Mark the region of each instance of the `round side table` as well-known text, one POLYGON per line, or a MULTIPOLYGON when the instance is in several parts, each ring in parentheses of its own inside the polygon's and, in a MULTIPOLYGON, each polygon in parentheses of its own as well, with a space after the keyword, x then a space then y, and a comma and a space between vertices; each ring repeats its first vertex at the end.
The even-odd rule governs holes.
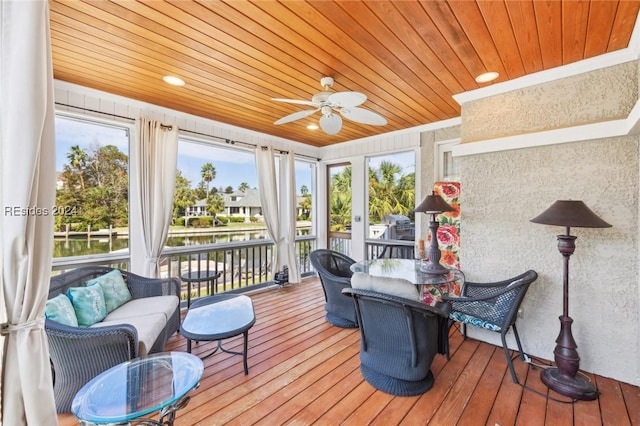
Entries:
MULTIPOLYGON (((182 281, 187 283, 187 287, 188 291, 187 296, 187 307, 190 307, 191 303, 191 287, 192 283, 207 283, 208 295, 215 295, 215 284, 216 280, 220 277, 221 273, 217 271, 208 271, 194 271, 181 275, 180 278, 182 281)), ((198 295, 200 293, 198 289, 198 295)))

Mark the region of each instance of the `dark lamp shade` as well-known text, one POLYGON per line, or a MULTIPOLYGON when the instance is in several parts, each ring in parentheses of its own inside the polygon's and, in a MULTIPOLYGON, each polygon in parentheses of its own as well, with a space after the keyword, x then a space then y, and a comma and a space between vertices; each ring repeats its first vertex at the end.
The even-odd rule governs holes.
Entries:
POLYGON ((427 196, 413 211, 416 212, 420 212, 430 214, 432 214, 455 211, 455 209, 448 204, 441 196, 435 194, 433 191, 432 194, 427 196))
POLYGON ((567 227, 604 228, 612 226, 600 218, 581 201, 571 200, 558 200, 548 208, 530 221, 534 223, 567 227))

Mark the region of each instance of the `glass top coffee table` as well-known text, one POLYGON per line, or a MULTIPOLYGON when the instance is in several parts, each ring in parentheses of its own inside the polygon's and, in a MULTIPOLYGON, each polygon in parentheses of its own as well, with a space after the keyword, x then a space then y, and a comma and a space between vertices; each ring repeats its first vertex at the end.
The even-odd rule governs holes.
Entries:
POLYGON ((164 352, 137 358, 115 366, 97 376, 82 387, 75 397, 72 404, 72 412, 83 425, 116 424, 165 425, 173 425, 176 411, 186 406, 190 399, 186 394, 198 385, 203 373, 203 362, 196 356, 181 352, 164 352), (159 411, 159 420, 143 417, 159 411))
POLYGON ((233 294, 220 294, 199 299, 193 302, 186 315, 181 325, 180 332, 187 340, 187 352, 191 353, 192 341, 217 341, 217 347, 210 353, 202 357, 204 359, 216 353, 218 349, 224 352, 243 356, 244 374, 248 374, 247 356, 248 344, 248 331, 254 324, 256 320, 252 300, 248 296, 233 294), (243 351, 239 352, 225 349, 222 345, 222 340, 236 336, 241 334, 244 336, 243 351))

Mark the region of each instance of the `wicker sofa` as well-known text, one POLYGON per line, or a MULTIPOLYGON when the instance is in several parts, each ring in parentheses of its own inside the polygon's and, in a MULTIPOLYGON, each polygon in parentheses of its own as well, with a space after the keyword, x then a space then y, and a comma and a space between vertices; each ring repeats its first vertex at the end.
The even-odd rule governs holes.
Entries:
MULTIPOLYGON (((153 279, 143 277, 121 270, 122 277, 131 295, 131 299, 108 314, 102 321, 86 327, 65 325, 47 318, 45 322, 54 379, 54 393, 57 411, 61 413, 70 411, 73 398, 79 389, 91 379, 107 369, 120 363, 145 354, 162 351, 169 337, 180 329, 180 281, 176 279, 153 279)), ((112 272, 112 268, 88 265, 53 277, 50 281, 49 300, 61 294, 66 294, 69 288, 84 287, 86 282, 112 272)))

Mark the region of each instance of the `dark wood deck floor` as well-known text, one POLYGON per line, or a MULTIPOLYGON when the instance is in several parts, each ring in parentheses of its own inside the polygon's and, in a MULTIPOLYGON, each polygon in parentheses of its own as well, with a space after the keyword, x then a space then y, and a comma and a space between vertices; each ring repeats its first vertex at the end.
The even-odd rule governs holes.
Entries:
MULTIPOLYGON (((515 365, 522 382, 542 395, 513 383, 501 348, 469 339, 465 341, 453 330, 451 336, 451 360, 438 354, 432 366, 436 382, 430 391, 418 397, 395 397, 376 390, 363 379, 359 369, 359 330, 335 328, 324 320, 323 295, 319 282, 315 279, 288 287, 252 294, 257 320, 249 335, 249 375, 243 375, 242 357, 220 352, 205 360, 205 371, 199 388, 191 392, 192 398, 187 407, 177 413, 176 426, 233 424, 238 425, 311 425, 428 425, 610 425, 614 426, 640 425, 640 388, 599 376, 589 375, 601 393, 598 401, 563 403, 547 399, 548 391, 539 378, 540 370, 516 360, 515 365)), ((186 340, 178 335, 171 339, 166 349, 173 351, 186 351, 186 340)), ((203 354, 212 349, 214 342, 194 344, 194 353, 203 354)), ((58 416, 60 426, 79 424, 71 414, 58 416)), ((241 337, 226 341, 225 347, 240 350, 241 337)), ((567 399, 552 392, 551 397, 567 399)))

